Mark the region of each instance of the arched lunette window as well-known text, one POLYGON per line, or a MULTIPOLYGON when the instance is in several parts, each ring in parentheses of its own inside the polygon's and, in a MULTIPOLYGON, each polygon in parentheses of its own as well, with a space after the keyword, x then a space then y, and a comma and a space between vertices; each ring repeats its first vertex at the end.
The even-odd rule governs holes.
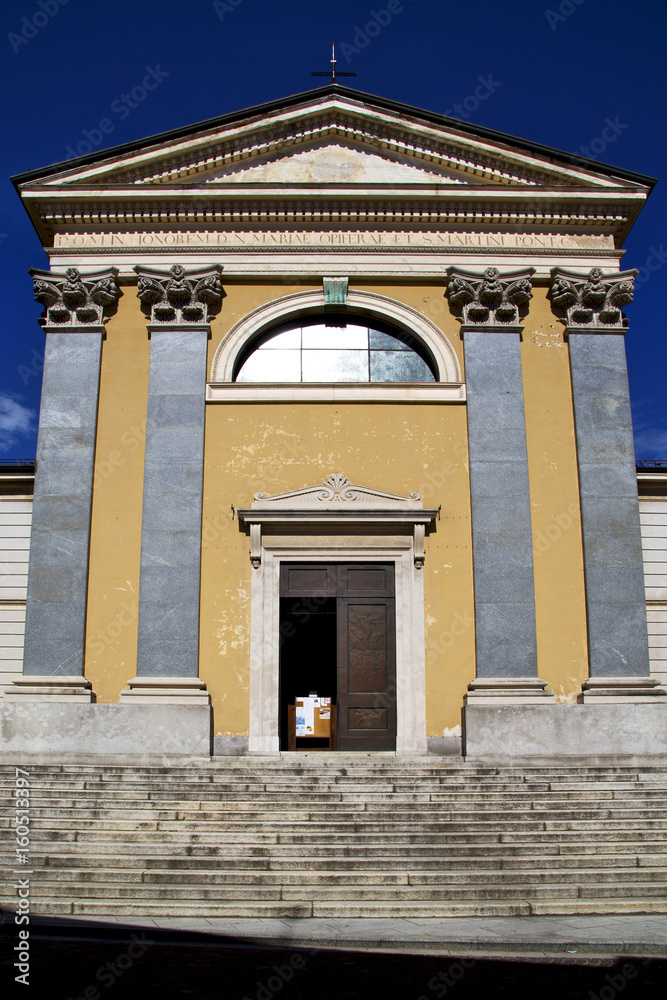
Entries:
POLYGON ((432 383, 437 381, 435 364, 425 346, 408 333, 395 327, 355 316, 325 314, 291 320, 264 333, 243 352, 235 367, 234 381, 257 383, 386 383, 391 382, 432 383))

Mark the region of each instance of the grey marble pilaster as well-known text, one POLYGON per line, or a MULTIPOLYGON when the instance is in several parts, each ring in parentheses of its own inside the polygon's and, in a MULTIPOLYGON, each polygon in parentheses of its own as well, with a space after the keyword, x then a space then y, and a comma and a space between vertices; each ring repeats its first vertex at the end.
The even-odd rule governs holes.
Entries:
POLYGON ((198 673, 200 564, 206 374, 208 325, 151 328, 151 337, 142 529, 138 635, 137 676, 196 677, 198 673))
POLYGON ((65 333, 47 327, 29 565, 23 673, 27 675, 83 675, 89 543, 102 336, 100 326, 89 330, 69 328, 65 333))
POLYGON ((616 333, 577 332, 569 329, 569 344, 581 501, 588 627, 590 677, 648 677, 650 673, 643 566, 631 416, 623 330, 616 333))
POLYGON ((536 629, 530 504, 520 342, 520 333, 463 327, 467 392, 476 630, 477 676, 481 678, 537 677, 536 629))

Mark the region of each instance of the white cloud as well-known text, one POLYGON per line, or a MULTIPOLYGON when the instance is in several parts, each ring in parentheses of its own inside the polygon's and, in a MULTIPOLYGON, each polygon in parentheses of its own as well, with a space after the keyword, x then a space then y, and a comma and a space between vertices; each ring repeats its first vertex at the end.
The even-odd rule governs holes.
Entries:
POLYGON ((22 437, 32 434, 34 430, 36 415, 34 410, 21 404, 17 399, 6 393, 0 393, 0 448, 8 449, 17 444, 22 437))

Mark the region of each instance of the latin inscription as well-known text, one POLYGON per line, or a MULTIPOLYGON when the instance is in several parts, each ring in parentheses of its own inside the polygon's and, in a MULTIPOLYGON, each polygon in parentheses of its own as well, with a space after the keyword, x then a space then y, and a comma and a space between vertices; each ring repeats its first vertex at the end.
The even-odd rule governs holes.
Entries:
POLYGON ((564 249, 612 247, 611 237, 537 233, 401 232, 342 231, 307 232, 291 231, 235 231, 203 231, 71 233, 55 234, 55 246, 59 248, 143 248, 168 249, 173 247, 210 248, 264 248, 295 247, 314 248, 326 246, 376 249, 384 247, 395 247, 427 249, 457 248, 564 249))

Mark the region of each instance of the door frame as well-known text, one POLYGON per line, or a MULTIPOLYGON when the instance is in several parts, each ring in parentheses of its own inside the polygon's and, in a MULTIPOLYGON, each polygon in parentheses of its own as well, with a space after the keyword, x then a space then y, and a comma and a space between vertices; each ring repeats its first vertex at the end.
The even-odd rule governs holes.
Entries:
POLYGON ((412 536, 367 535, 363 536, 277 536, 261 533, 261 559, 252 572, 251 597, 249 720, 249 753, 279 753, 280 571, 281 562, 351 563, 356 562, 394 562, 395 572, 396 628, 396 696, 397 728, 396 753, 426 754, 425 640, 424 635, 424 596, 423 571, 416 560, 412 536))

